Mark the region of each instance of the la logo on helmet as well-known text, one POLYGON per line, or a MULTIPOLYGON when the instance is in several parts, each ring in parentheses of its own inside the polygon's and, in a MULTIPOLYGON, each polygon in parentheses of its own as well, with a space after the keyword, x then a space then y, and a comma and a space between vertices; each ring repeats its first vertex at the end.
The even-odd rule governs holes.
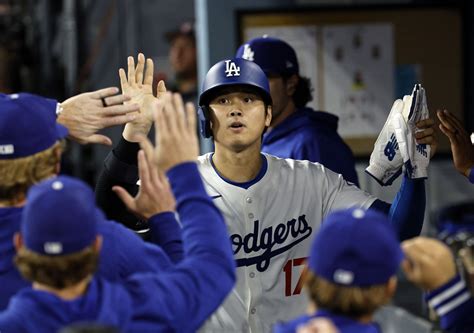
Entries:
POLYGON ((233 61, 229 60, 225 60, 226 66, 225 74, 226 72, 226 77, 235 76, 240 76, 240 67, 236 65, 233 61))

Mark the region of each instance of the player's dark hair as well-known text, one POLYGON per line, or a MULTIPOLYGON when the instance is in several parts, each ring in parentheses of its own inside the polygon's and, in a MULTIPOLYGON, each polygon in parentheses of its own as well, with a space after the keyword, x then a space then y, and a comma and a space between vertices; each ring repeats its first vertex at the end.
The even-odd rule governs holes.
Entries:
POLYGON ((270 104, 271 106, 271 101, 264 95, 260 89, 249 85, 241 84, 236 84, 234 85, 226 85, 214 88, 207 95, 205 99, 203 104, 209 107, 210 102, 219 96, 227 94, 240 92, 245 93, 249 93, 254 94, 260 97, 264 101, 265 111, 270 104))
POLYGON ((377 285, 361 288, 362 287, 344 286, 335 284, 308 271, 306 278, 306 286, 309 292, 310 298, 318 308, 325 309, 331 312, 356 319, 367 315, 371 315, 379 308, 388 302, 386 290, 388 284, 377 285))
MULTIPOLYGON (((305 107, 307 103, 313 100, 313 90, 310 79, 306 77, 299 76, 299 79, 294 93, 292 97, 294 103, 297 108, 305 107)), ((283 76, 284 83, 292 76, 283 76)))
POLYGON ((98 263, 99 253, 92 245, 79 252, 71 254, 59 256, 49 256, 36 253, 24 247, 20 248, 14 260, 19 271, 24 278, 32 282, 37 282, 56 289, 63 289, 75 285, 96 271, 98 263))

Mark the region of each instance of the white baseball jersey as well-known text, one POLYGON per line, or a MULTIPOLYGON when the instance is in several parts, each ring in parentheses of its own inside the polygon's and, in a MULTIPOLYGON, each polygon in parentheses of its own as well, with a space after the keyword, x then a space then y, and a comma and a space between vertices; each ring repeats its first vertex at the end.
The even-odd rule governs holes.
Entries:
POLYGON ((346 182, 341 175, 335 173, 318 163, 280 158, 265 154, 268 164, 267 171, 261 180, 246 189, 228 183, 217 174, 210 161, 211 154, 200 156, 198 164, 207 191, 223 214, 226 221, 237 265, 237 282, 235 287, 222 305, 201 328, 201 332, 270 332, 273 324, 278 321, 284 321, 305 313, 308 303, 308 299, 305 292, 301 290, 302 282, 301 278, 312 240, 326 215, 333 210, 356 206, 366 208, 372 204, 375 198, 346 182))

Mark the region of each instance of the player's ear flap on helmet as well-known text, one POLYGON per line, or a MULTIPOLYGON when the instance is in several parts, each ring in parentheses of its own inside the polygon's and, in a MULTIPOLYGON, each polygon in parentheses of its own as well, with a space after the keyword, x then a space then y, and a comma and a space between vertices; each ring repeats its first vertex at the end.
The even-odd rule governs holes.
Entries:
POLYGON ((203 105, 198 107, 198 116, 199 120, 200 130, 202 137, 207 138, 211 138, 212 136, 212 132, 210 118, 210 110, 209 106, 203 105))

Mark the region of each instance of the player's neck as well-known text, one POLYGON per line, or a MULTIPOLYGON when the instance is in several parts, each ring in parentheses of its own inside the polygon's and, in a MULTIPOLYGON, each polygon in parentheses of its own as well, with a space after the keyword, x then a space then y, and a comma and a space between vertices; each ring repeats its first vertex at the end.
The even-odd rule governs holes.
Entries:
POLYGON ((248 148, 240 152, 234 152, 224 148, 216 144, 215 151, 212 159, 215 167, 221 176, 234 182, 245 182, 250 181, 256 177, 262 166, 262 162, 260 148, 260 144, 248 148))
POLYGON ((266 131, 270 131, 280 124, 284 121, 297 110, 297 109, 292 99, 289 100, 289 101, 282 111, 277 114, 272 116, 272 120, 270 125, 266 131))
POLYGON ((81 296, 85 294, 92 277, 93 276, 88 276, 75 285, 63 289, 59 289, 53 288, 48 286, 37 282, 33 282, 32 287, 33 289, 47 292, 53 294, 59 298, 66 300, 72 300, 81 296))
POLYGON ((362 323, 365 324, 369 324, 373 322, 373 314, 369 314, 369 315, 362 316, 358 318, 357 317, 357 321, 362 323))

